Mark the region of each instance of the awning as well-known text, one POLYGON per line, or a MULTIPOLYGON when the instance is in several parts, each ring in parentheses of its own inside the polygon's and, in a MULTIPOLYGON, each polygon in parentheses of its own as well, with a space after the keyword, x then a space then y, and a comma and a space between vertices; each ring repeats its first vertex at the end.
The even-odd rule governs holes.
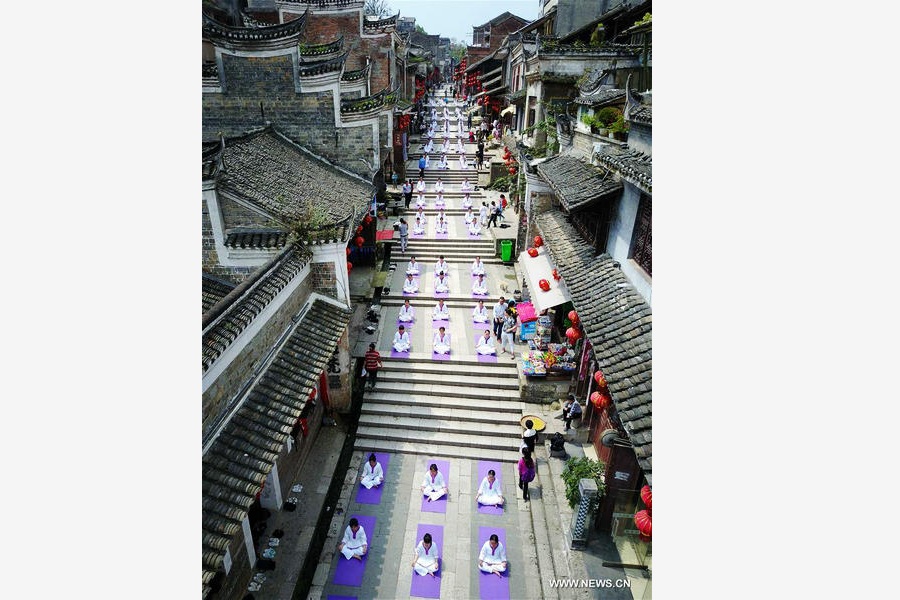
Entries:
POLYGON ((572 301, 564 282, 553 279, 552 272, 555 267, 551 262, 546 246, 538 247, 538 253, 537 257, 532 257, 526 252, 522 252, 517 260, 525 275, 525 281, 531 293, 531 301, 538 312, 572 301), (545 292, 540 289, 539 283, 540 279, 546 279, 550 284, 550 290, 545 292))
POLYGON ((515 105, 511 105, 504 109, 500 112, 500 116, 504 116, 507 114, 515 114, 516 112, 516 107, 515 105))

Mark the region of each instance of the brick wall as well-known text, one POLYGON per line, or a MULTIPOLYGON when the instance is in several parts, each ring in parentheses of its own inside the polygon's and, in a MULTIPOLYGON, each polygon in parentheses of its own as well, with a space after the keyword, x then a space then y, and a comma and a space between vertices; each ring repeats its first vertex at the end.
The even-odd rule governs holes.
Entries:
POLYGON ((311 264, 311 281, 312 289, 316 291, 332 297, 337 297, 336 284, 335 266, 333 262, 320 262, 311 264))
POLYGON ((219 194, 219 200, 223 217, 226 232, 238 227, 270 227, 274 225, 272 219, 219 194))
POLYGON ((203 395, 203 428, 204 434, 223 408, 241 388, 246 381, 259 366, 263 358, 287 327, 292 316, 296 314, 307 299, 312 289, 308 277, 286 300, 268 322, 244 348, 238 357, 232 361, 203 395))

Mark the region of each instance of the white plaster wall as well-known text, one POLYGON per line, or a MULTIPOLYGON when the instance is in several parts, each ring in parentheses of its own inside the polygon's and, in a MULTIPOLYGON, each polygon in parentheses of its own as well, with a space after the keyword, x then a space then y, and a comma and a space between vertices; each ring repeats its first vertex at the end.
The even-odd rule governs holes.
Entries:
POLYGON ((621 270, 643 298, 652 305, 652 281, 637 264, 629 258, 629 251, 640 199, 640 191, 634 186, 625 182, 622 196, 614 219, 610 226, 610 230, 606 250, 621 266, 621 270))

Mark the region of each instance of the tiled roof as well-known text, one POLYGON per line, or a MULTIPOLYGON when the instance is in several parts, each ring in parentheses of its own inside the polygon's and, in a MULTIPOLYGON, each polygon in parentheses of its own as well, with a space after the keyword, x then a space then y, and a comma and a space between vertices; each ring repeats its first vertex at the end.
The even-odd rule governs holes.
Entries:
POLYGON ((237 248, 259 248, 268 249, 281 248, 286 245, 288 239, 288 235, 285 231, 263 230, 248 230, 244 231, 234 231, 227 234, 224 244, 226 247, 237 248))
POLYGON ((618 172, 627 180, 648 193, 652 193, 652 160, 651 156, 629 148, 623 148, 611 144, 607 144, 593 154, 602 165, 618 172))
POLYGON ((334 224, 366 210, 372 198, 375 188, 363 180, 343 171, 303 149, 271 127, 239 137, 225 140, 224 159, 224 172, 220 177, 219 184, 222 189, 242 198, 286 224, 305 218, 312 209, 321 207, 327 211, 326 218, 334 224))
POLYGON ((652 315, 650 307, 628 281, 608 254, 596 256, 593 248, 584 242, 563 214, 557 211, 550 211, 537 217, 536 222, 557 267, 569 291, 583 327, 607 381, 618 416, 632 444, 636 457, 649 481, 652 474, 652 315))
POLYGON ((209 309, 220 301, 237 286, 235 284, 205 273, 202 273, 202 310, 205 315, 209 309))
POLYGON ((624 101, 625 99, 626 93, 624 89, 605 89, 590 95, 579 95, 574 101, 579 104, 594 106, 612 102, 624 101))
POLYGON ((292 246, 288 248, 262 268, 259 278, 254 281, 245 292, 204 328, 202 339, 202 368, 205 373, 215 361, 253 321, 285 286, 302 270, 307 260, 297 248, 292 246))
POLYGON ((556 156, 536 166, 539 175, 548 182, 567 212, 572 212, 585 207, 596 200, 620 193, 624 186, 608 172, 604 173, 600 170, 572 156, 556 156))
POLYGON ((652 105, 642 105, 633 109, 632 108, 629 114, 629 120, 640 123, 648 124, 652 124, 652 105))
POLYGON ((202 463, 202 582, 205 589, 223 563, 225 552, 272 468, 320 375, 333 355, 337 342, 343 334, 351 313, 323 300, 316 300, 285 343, 237 411, 203 454, 202 463))

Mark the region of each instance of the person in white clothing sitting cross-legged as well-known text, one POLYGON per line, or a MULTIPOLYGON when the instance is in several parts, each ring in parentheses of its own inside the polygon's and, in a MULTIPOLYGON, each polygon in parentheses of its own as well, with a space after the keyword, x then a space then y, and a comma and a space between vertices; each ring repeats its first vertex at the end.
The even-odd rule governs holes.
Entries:
POLYGON ((485 275, 485 267, 483 262, 481 261, 480 256, 476 256, 473 262, 471 267, 471 271, 472 275, 485 275))
POLYGON ((439 559, 438 550, 433 543, 431 533, 425 533, 422 540, 418 544, 415 549, 415 553, 416 557, 413 562, 412 566, 416 574, 422 576, 428 575, 434 577, 439 568, 439 559))
POLYGON ((427 497, 429 502, 434 501, 439 499, 448 493, 448 489, 443 476, 439 471, 436 464, 432 463, 422 482, 421 488, 423 495, 427 497))
POLYGON ((472 314, 474 322, 479 323, 487 323, 489 318, 487 310, 484 304, 484 300, 479 300, 477 306, 473 310, 472 314))
POLYGON ((500 488, 500 484, 496 479, 496 472, 491 468, 481 483, 475 498, 477 503, 482 505, 501 506, 505 503, 500 488))
POLYGON ((480 570, 486 573, 493 573, 501 577, 507 566, 507 559, 505 549, 503 545, 496 534, 491 534, 489 540, 483 545, 478 558, 478 566, 480 570))
POLYGON ((494 339, 489 330, 485 329, 482 336, 478 337, 475 348, 477 354, 482 355, 496 355, 496 348, 494 339))
POLYGON ((384 475, 382 466, 377 460, 376 456, 373 452, 364 466, 360 482, 365 487, 368 489, 381 485, 384 480, 384 475))
POLYGON ((404 304, 401 308, 399 313, 398 320, 405 323, 410 323, 414 321, 415 317, 415 313, 414 309, 411 305, 408 298, 404 300, 404 304))
POLYGON ((473 281, 472 292, 475 295, 481 295, 486 296, 488 293, 487 287, 484 279, 484 275, 482 273, 474 283, 473 281))
POLYGON ((351 518, 342 540, 338 545, 338 551, 347 559, 356 559, 361 561, 367 550, 367 539, 365 531, 359 524, 357 518, 351 518))
POLYGON ((398 330, 394 336, 392 347, 394 351, 401 352, 408 352, 411 346, 409 333, 405 331, 404 325, 399 325, 398 330))
POLYGON ((450 346, 450 335, 446 331, 445 327, 441 326, 438 332, 434 334, 433 343, 433 351, 438 354, 450 354, 451 349, 450 346))

